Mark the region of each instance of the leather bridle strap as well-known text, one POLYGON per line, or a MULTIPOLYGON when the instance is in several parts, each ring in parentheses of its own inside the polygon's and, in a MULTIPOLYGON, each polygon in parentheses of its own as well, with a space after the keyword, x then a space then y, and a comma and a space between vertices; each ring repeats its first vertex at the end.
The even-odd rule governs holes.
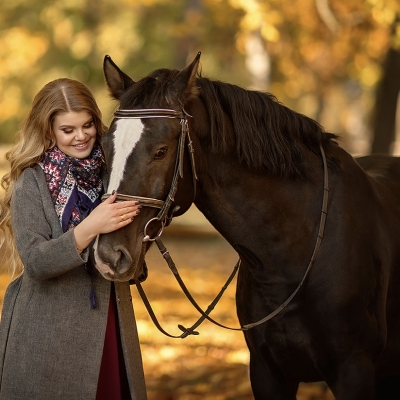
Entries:
POLYGON ((168 252, 162 243, 159 236, 155 240, 159 248, 162 253, 175 277, 180 283, 180 285, 187 297, 201 315, 201 316, 190 328, 186 328, 182 325, 178 323, 178 327, 183 333, 180 335, 172 335, 165 331, 161 326, 142 287, 140 282, 137 280, 133 280, 136 286, 140 296, 155 326, 165 335, 172 338, 185 338, 190 335, 199 335, 199 332, 195 331, 196 328, 201 325, 204 320, 206 319, 218 326, 226 329, 243 330, 239 328, 237 329, 228 327, 219 323, 210 317, 209 315, 219 301, 238 271, 241 261, 239 260, 235 266, 227 281, 218 294, 210 304, 205 311, 200 308, 184 284, 174 263, 171 258, 167 256, 168 252))
POLYGON ((262 324, 271 319, 278 314, 289 304, 301 287, 315 262, 323 238, 327 214, 329 190, 328 171, 326 156, 322 146, 320 144, 320 149, 323 162, 324 179, 323 180, 323 194, 322 207, 318 232, 316 241, 310 261, 303 277, 299 284, 292 294, 279 307, 269 314, 256 322, 244 325, 238 328, 233 328, 223 325, 212 319, 209 315, 234 277, 241 263, 240 258, 233 271, 224 286, 205 312, 202 310, 186 287, 169 253, 161 241, 160 237, 155 238, 155 242, 181 288, 194 307, 203 316, 190 328, 186 328, 181 325, 177 326, 184 332, 179 336, 174 336, 169 334, 161 328, 157 320, 143 289, 138 281, 135 281, 137 287, 140 295, 153 321, 159 330, 166 335, 173 338, 184 338, 191 334, 198 335, 198 332, 193 331, 206 319, 218 326, 226 329, 240 331, 246 331, 257 326, 262 324))
MULTIPOLYGON (((127 195, 121 194, 117 194, 116 200, 115 201, 117 202, 128 201, 137 201, 140 205, 148 207, 156 208, 161 209, 163 206, 164 202, 161 200, 159 200, 151 198, 136 196, 127 195)), ((108 193, 103 195, 101 199, 103 201, 111 196, 111 195, 112 194, 108 193)))
POLYGON ((162 208, 157 215, 157 219, 161 221, 165 220, 168 214, 168 212, 174 200, 175 195, 177 191, 179 177, 183 177, 183 161, 184 147, 186 138, 187 130, 183 128, 187 125, 183 124, 181 119, 181 133, 179 139, 178 145, 177 156, 175 162, 175 166, 173 178, 171 185, 170 190, 165 200, 162 208))
POLYGON ((157 109, 133 109, 132 110, 126 109, 118 109, 114 114, 115 119, 135 119, 156 118, 173 118, 184 119, 188 114, 183 111, 178 111, 171 109, 157 109))

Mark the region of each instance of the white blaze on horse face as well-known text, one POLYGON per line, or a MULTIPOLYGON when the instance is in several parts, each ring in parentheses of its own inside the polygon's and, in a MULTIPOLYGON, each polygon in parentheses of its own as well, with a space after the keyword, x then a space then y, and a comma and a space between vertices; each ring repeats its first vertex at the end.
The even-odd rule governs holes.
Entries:
POLYGON ((132 152, 139 140, 144 129, 144 126, 140 119, 120 119, 116 121, 116 126, 113 139, 114 154, 111 168, 111 172, 109 180, 108 191, 110 194, 113 190, 117 190, 122 180, 124 173, 128 157, 132 152))

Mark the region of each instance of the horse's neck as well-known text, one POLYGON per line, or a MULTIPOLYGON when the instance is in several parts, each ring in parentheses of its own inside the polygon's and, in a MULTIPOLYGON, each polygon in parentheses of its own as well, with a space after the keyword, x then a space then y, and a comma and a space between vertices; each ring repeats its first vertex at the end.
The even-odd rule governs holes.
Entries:
MULTIPOLYGON (((213 181, 209 184, 201 184, 202 189, 196 197, 195 204, 205 216, 228 240, 230 236, 241 237, 245 231, 247 236, 260 235, 256 234, 267 226, 271 236, 278 234, 291 222, 291 218, 299 221, 303 219, 310 220, 313 211, 318 218, 320 207, 316 206, 322 202, 323 189, 318 190, 316 186, 310 183, 302 184, 285 181, 279 181, 267 178, 251 176, 237 176, 234 171, 230 171, 231 176, 237 178, 232 180, 228 179, 224 182, 213 181), (315 206, 310 210, 310 203, 315 206), (239 231, 237 236, 234 231, 239 231)), ((269 236, 266 232, 263 233, 263 240, 269 236)))
POLYGON ((247 253, 246 257, 253 259, 253 264, 269 265, 276 270, 277 276, 283 272, 278 269, 282 265, 306 263, 314 245, 321 213, 323 192, 323 173, 320 160, 315 169, 315 179, 307 181, 299 178, 293 179, 287 179, 272 177, 266 173, 258 173, 249 171, 232 163, 224 162, 223 157, 209 156, 200 173, 200 189, 196 197, 195 203, 198 208, 223 237, 236 249, 241 256, 247 253))

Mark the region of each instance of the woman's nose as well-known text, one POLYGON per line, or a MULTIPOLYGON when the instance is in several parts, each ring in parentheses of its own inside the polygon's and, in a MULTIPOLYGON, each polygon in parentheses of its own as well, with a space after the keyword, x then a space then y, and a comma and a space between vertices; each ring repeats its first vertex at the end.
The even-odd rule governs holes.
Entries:
POLYGON ((76 136, 75 135, 76 140, 84 140, 86 137, 86 135, 83 129, 77 129, 76 136))

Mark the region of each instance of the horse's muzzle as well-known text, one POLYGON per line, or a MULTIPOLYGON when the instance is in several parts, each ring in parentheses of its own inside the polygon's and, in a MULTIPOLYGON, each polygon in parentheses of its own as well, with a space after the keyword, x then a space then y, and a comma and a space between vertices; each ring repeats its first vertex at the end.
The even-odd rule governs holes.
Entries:
POLYGON ((128 281, 135 278, 135 276, 143 274, 143 269, 138 261, 134 262, 128 250, 123 246, 118 244, 113 246, 104 241, 101 242, 101 246, 99 246, 99 237, 94 246, 94 255, 96 268, 105 279, 116 281, 128 281), (136 271, 139 267, 140 271, 136 271))

